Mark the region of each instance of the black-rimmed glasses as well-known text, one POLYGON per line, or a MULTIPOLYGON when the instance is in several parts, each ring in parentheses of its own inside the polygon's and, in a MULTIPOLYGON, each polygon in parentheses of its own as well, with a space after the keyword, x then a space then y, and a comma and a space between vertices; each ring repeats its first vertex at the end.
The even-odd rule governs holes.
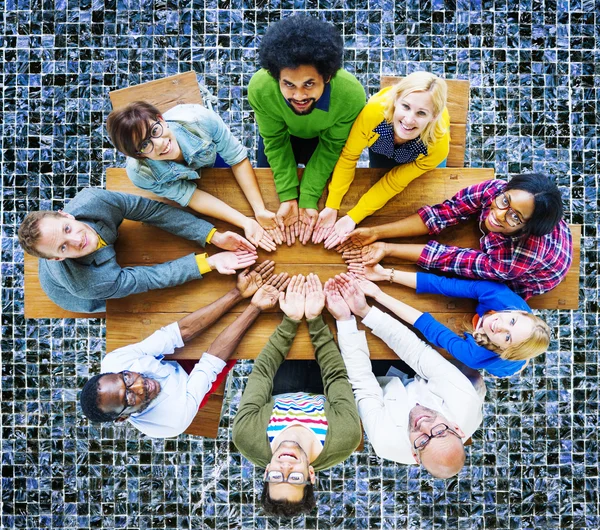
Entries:
POLYGON ((154 150, 154 145, 151 138, 160 138, 163 134, 164 129, 162 123, 158 119, 150 129, 150 133, 148 137, 138 145, 138 153, 146 155, 150 154, 154 150))
POLYGON ((450 432, 459 438, 461 438, 461 436, 444 423, 440 423, 431 428, 430 435, 425 434, 421 434, 414 442, 414 447, 416 451, 422 451, 429 443, 432 438, 443 437, 446 432, 450 432))
POLYGON ((512 227, 516 227, 521 225, 525 223, 519 216, 511 207, 509 198, 507 197, 505 193, 501 193, 494 198, 494 202, 497 208, 504 210, 508 210, 505 217, 508 224, 512 227))
POLYGON ((117 417, 120 417, 125 410, 130 407, 134 406, 136 401, 136 397, 134 393, 128 389, 135 383, 136 379, 131 372, 127 371, 123 371, 118 375, 121 375, 126 390, 125 395, 125 406, 120 412, 117 417))

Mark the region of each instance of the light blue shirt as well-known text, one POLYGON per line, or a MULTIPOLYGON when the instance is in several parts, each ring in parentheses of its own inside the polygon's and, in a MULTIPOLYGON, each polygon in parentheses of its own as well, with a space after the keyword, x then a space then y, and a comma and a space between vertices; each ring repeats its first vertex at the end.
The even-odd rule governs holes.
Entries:
POLYGON ((178 323, 175 322, 157 331, 141 342, 115 350, 104 357, 101 363, 101 373, 117 373, 126 370, 152 377, 160 383, 161 389, 158 395, 145 410, 137 414, 133 414, 126 420, 139 430, 150 437, 161 438, 177 436, 186 430, 196 416, 200 404, 226 363, 216 356, 205 353, 189 375, 176 361, 163 361, 163 355, 173 353, 175 349, 184 346, 178 323))
POLYGON ((173 131, 178 142, 185 160, 185 164, 169 161, 158 161, 147 159, 140 160, 127 157, 126 171, 131 181, 138 187, 174 201, 187 207, 197 186, 193 181, 201 177, 200 168, 214 166, 217 152, 229 166, 234 166, 247 158, 247 151, 233 135, 218 114, 198 104, 178 105, 164 113, 163 117, 173 131))

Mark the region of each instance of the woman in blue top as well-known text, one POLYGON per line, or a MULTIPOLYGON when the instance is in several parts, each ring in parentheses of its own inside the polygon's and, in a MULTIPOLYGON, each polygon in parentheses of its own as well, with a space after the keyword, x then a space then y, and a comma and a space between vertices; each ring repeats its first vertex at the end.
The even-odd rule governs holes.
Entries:
POLYGON ((484 369, 494 376, 505 377, 512 375, 524 368, 528 360, 546 351, 550 341, 550 330, 545 322, 533 314, 525 301, 505 285, 490 281, 449 278, 427 273, 413 273, 384 268, 380 265, 364 266, 354 264, 349 269, 359 275, 363 274, 368 280, 379 281, 386 280, 416 289, 417 293, 431 293, 477 300, 476 314, 472 327, 468 327, 463 338, 436 320, 428 313, 423 313, 388 295, 381 296, 382 291, 369 281, 361 282, 361 287, 368 296, 375 296, 376 300, 389 308, 398 316, 419 330, 429 342, 446 350, 465 365, 475 369, 484 369), (366 290, 374 290, 374 295, 366 290))
POLYGON ((177 105, 162 115, 158 109, 147 102, 137 101, 110 113, 107 122, 107 130, 113 145, 127 157, 126 172, 136 186, 189 207, 200 213, 226 221, 243 229, 248 240, 268 251, 275 250, 275 242, 282 244, 281 224, 274 213, 266 209, 258 185, 255 173, 248 159, 246 150, 232 134, 219 115, 199 104, 177 105), (230 167, 237 181, 253 209, 257 221, 247 217, 215 197, 199 189, 193 181, 200 177, 200 167, 230 167))

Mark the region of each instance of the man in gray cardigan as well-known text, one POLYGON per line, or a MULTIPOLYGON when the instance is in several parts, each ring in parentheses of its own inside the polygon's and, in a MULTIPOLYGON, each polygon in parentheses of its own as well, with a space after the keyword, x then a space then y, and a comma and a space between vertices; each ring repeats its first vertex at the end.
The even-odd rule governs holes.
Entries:
POLYGON ((265 468, 265 483, 261 500, 265 512, 270 515, 294 516, 311 511, 316 503, 314 496, 315 471, 327 469, 343 461, 354 451, 361 441, 362 433, 359 417, 343 360, 329 328, 321 316, 325 298, 319 278, 311 273, 304 285, 304 276, 293 276, 285 295, 280 295, 280 305, 285 316, 257 358, 243 394, 233 426, 233 441, 242 454, 256 465, 265 468), (305 314, 311 339, 317 361, 285 361, 301 321, 305 314))
POLYGON ((76 195, 61 212, 43 211, 29 213, 19 228, 19 241, 25 252, 39 258, 39 276, 42 287, 51 300, 65 309, 78 312, 104 312, 106 299, 125 297, 132 294, 174 286, 193 280, 214 269, 223 274, 234 274, 236 269, 243 269, 256 261, 257 256, 255 247, 242 237, 232 232, 219 233, 211 224, 189 213, 162 203, 137 196, 88 187, 76 195), (190 254, 184 257, 155 266, 120 267, 117 262, 114 244, 118 236, 118 229, 124 218, 147 223, 204 246, 209 242, 227 251, 210 256, 190 254))

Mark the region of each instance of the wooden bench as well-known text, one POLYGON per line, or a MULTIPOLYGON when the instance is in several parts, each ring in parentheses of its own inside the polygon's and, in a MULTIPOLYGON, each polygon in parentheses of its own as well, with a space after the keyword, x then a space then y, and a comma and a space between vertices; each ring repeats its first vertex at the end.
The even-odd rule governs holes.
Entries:
MULTIPOLYGON (((470 82, 466 80, 446 80, 448 90, 447 107, 450 117, 450 135, 451 137, 449 154, 447 160, 447 167, 464 167, 464 158, 466 146, 466 136, 467 120, 469 105, 469 98, 470 82)), ((403 77, 387 76, 383 76, 380 85, 381 89, 398 83, 403 77)))
POLYGON ((135 101, 146 101, 151 103, 162 112, 164 112, 177 105, 182 104, 198 104, 203 105, 203 101, 195 72, 190 71, 164 78, 117 90, 111 91, 109 95, 113 110, 123 107, 135 101))

